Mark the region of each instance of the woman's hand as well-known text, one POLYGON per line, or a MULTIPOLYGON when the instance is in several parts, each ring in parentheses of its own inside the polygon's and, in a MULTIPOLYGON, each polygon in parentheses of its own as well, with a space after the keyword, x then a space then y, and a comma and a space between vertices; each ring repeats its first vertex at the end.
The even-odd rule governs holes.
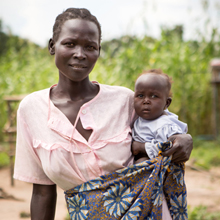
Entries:
POLYGON ((189 160, 190 155, 193 148, 193 143, 191 135, 187 134, 176 134, 178 135, 174 135, 169 138, 168 137, 168 141, 172 141, 173 146, 172 147, 172 148, 162 153, 163 156, 168 156, 172 155, 172 162, 177 163, 185 162, 188 160, 189 160))
POLYGON ((57 193, 56 190, 56 185, 47 185, 33 184, 33 189, 31 203, 31 220, 54 220, 56 204, 57 193))

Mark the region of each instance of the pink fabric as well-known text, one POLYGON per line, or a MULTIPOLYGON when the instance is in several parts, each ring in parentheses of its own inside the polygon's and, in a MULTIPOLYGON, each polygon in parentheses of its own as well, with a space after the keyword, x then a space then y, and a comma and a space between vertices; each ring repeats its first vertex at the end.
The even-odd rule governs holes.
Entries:
POLYGON ((172 218, 169 210, 168 207, 165 197, 164 192, 163 194, 162 209, 162 220, 172 220, 172 218))
POLYGON ((54 106, 49 97, 50 89, 42 90, 28 95, 20 104, 17 115, 17 140, 14 178, 28 182, 40 184, 56 184, 63 189, 67 190, 76 186, 84 182, 132 164, 133 162, 133 157, 131 153, 131 133, 130 125, 133 119, 133 92, 127 88, 115 86, 111 86, 99 84, 100 90, 96 97, 82 106, 78 114, 84 128, 94 130, 87 142, 74 127, 60 110, 54 106))

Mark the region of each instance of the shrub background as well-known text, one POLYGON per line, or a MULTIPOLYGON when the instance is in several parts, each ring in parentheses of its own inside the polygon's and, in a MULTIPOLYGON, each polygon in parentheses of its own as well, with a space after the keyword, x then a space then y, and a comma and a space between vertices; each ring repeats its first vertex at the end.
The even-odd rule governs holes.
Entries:
MULTIPOLYGON (((183 26, 177 26, 172 29, 161 28, 161 39, 156 39, 146 36, 142 38, 131 36, 124 36, 120 38, 109 41, 102 42, 102 48, 100 57, 93 71, 90 75, 90 79, 106 84, 124 86, 133 90, 134 84, 137 77, 144 69, 159 68, 172 77, 173 81, 172 89, 173 95, 173 101, 169 110, 177 114, 181 120, 187 123, 189 128, 189 132, 194 136, 203 135, 209 135, 213 133, 212 112, 212 88, 210 83, 211 77, 210 63, 211 59, 220 56, 220 36, 215 28, 213 30, 211 36, 207 37, 200 36, 198 41, 185 41, 182 39, 183 31, 183 26)), ((0 124, 1 132, 7 119, 6 104, 3 98, 5 95, 26 94, 42 89, 47 88, 56 83, 58 79, 58 72, 55 66, 53 57, 49 55, 47 48, 42 48, 35 44, 29 41, 7 33, 4 33, 0 24, 0 124)), ((3 133, 0 133, 0 141, 3 141, 3 133)))

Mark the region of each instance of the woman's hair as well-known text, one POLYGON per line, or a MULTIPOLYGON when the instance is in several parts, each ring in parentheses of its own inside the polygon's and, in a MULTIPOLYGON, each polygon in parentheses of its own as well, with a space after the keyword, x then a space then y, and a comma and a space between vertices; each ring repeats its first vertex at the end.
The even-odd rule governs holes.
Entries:
POLYGON ((62 13, 57 16, 53 27, 53 40, 56 42, 59 37, 63 23, 68 20, 73 19, 81 19, 90 21, 96 24, 97 27, 99 32, 99 44, 101 41, 101 27, 96 17, 91 14, 89 10, 82 8, 68 8, 62 13))
POLYGON ((168 93, 169 91, 169 97, 172 97, 171 86, 173 82, 171 76, 170 78, 167 74, 163 73, 161 69, 149 69, 151 70, 147 70, 143 71, 141 75, 151 73, 163 76, 165 79, 167 83, 168 93))

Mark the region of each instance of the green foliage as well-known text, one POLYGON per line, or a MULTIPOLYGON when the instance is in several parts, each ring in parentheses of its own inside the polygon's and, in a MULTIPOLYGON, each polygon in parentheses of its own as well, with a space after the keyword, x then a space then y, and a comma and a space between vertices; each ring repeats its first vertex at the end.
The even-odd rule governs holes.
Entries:
POLYGON ((191 220, 219 220, 220 218, 220 212, 214 212, 210 213, 208 212, 206 207, 204 206, 199 206, 197 207, 196 207, 192 210, 189 209, 189 214, 188 219, 191 220))
POLYGON ((30 218, 31 216, 29 212, 22 211, 21 213, 20 211, 20 218, 30 218))
POLYGON ((9 157, 6 152, 0 152, 0 168, 7 166, 8 166, 10 161, 9 162, 9 157))
MULTIPOLYGON (((2 131, 5 124, 7 120, 7 113, 6 102, 4 101, 4 97, 9 95, 28 94, 37 90, 43 89, 48 87, 57 82, 58 77, 57 70, 54 64, 53 57, 50 56, 46 48, 42 48, 26 40, 24 40, 16 36, 7 35, 0 30, 0 39, 3 34, 7 36, 5 41, 0 43, 0 108, 0 130, 2 131), (3 49, 3 45, 7 45, 7 50, 3 49)), ((0 140, 4 139, 2 133, 0 133, 0 140)))
MULTIPOLYGON (((106 42, 102 42, 102 49, 100 57, 93 71, 90 76, 90 79, 106 84, 114 85, 125 86, 133 90, 135 81, 138 76, 143 70, 155 68, 160 68, 166 73, 172 77, 173 81, 172 89, 173 95, 173 101, 169 110, 179 115, 180 119, 188 124, 189 131, 192 135, 213 134, 212 113, 212 88, 210 82, 211 78, 211 74, 209 66, 210 60, 216 57, 220 54, 220 39, 217 30, 214 29, 210 39, 201 36, 201 40, 197 41, 182 41, 182 27, 178 26, 171 30, 163 28, 161 33, 161 38, 157 40, 146 36, 141 38, 126 36, 106 42)), ((6 104, 3 100, 4 95, 27 94, 37 90, 46 88, 57 82, 58 78, 57 70, 54 64, 53 57, 50 56, 46 48, 42 48, 28 41, 15 36, 5 34, 0 30, 0 36, 7 36, 7 50, 3 49, 0 53, 0 130, 6 122, 6 104)), ((0 51, 3 44, 0 41, 0 51)), ((0 135, 0 140, 2 140, 2 135, 0 135)))
POLYGON ((194 146, 190 159, 195 161, 195 165, 208 170, 213 166, 220 166, 220 142, 219 140, 215 141, 206 141, 199 139, 194 138, 193 143, 194 141, 194 146))
POLYGON ((65 218, 65 220, 71 220, 69 213, 68 212, 65 218))
POLYGON ((188 123, 189 131, 192 135, 205 134, 212 134, 213 130, 212 119, 212 88, 210 82, 211 78, 211 74, 209 66, 210 60, 219 55, 220 49, 220 41, 213 41, 220 38, 214 29, 210 41, 205 41, 202 37, 201 41, 182 41, 180 31, 177 27, 177 30, 168 32, 162 31, 161 39, 157 40, 146 37, 141 39, 129 36, 125 36, 118 40, 104 42, 103 50, 100 59, 91 75, 92 79, 97 80, 102 83, 124 86, 133 89, 135 81, 139 74, 145 69, 159 68, 172 77, 173 81, 172 89, 173 93, 173 101, 169 109, 173 112, 179 115, 180 119, 188 123))

